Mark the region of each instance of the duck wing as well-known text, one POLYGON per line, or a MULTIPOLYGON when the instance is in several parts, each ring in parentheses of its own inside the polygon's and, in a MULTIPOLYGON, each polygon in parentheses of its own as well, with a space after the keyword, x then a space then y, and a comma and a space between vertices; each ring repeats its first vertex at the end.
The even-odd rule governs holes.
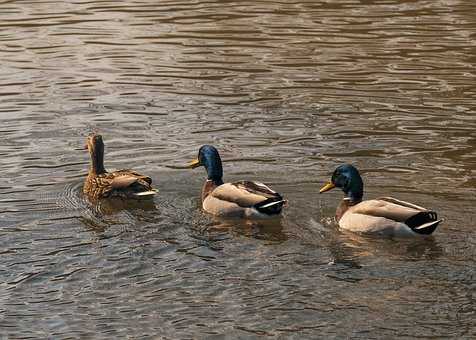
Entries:
POLYGON ((282 198, 280 197, 282 196, 273 190, 268 186, 260 182, 252 181, 238 181, 231 184, 233 185, 239 189, 247 192, 250 193, 261 196, 267 198, 278 197, 282 198))
POLYGON ((123 169, 115 171, 112 174, 115 176, 119 176, 123 175, 132 176, 144 181, 150 185, 152 184, 152 180, 150 177, 137 172, 131 169, 123 169))
POLYGON ((219 186, 211 192, 210 196, 220 200, 228 202, 235 203, 241 207, 251 207, 267 199, 267 197, 259 192, 255 190, 248 190, 246 186, 241 182, 237 182, 235 183, 226 183, 219 186))
POLYGON ((409 218, 423 211, 428 211, 427 209, 416 206, 409 203, 386 197, 382 199, 381 198, 363 201, 349 209, 354 213, 359 214, 377 217, 382 217, 399 222, 405 222, 409 218))
POLYGON ((141 198, 145 198, 150 197, 156 194, 157 190, 153 189, 151 185, 152 181, 150 177, 143 175, 132 170, 119 170, 108 174, 107 178, 108 178, 110 182, 109 188, 109 193, 114 196, 132 197, 141 198))
POLYGON ((136 176, 124 175, 120 175, 112 178, 111 185, 112 189, 116 189, 119 190, 124 189, 139 181, 139 178, 135 177, 136 176))
POLYGON ((236 182, 223 184, 217 187, 210 195, 212 197, 219 200, 233 203, 243 208, 254 208, 263 213, 272 215, 280 212, 285 202, 281 195, 262 183, 249 181, 240 181, 236 182))
POLYGON ((353 221, 357 221, 357 215, 362 221, 366 219, 374 225, 387 225, 392 222, 397 222, 405 224, 413 231, 420 234, 430 234, 436 229, 437 225, 442 221, 438 219, 436 212, 427 209, 408 202, 403 201, 390 197, 377 198, 379 199, 363 201, 355 206, 351 206, 348 211, 353 214, 353 221))

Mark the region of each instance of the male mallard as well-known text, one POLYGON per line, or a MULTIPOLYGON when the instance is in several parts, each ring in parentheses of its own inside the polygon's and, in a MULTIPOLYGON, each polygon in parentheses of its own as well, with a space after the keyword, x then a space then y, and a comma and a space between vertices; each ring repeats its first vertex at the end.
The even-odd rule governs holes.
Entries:
POLYGON ((230 183, 224 183, 222 179, 223 175, 222 164, 219 154, 216 148, 210 145, 204 145, 199 149, 198 158, 189 163, 189 168, 195 168, 199 166, 204 166, 207 172, 208 177, 202 188, 202 206, 205 211, 213 215, 225 217, 256 218, 264 218, 276 216, 280 214, 283 206, 286 202, 281 195, 262 183, 249 181, 241 181, 230 183))
POLYGON ((87 139, 87 145, 91 158, 91 163, 88 174, 83 187, 83 193, 93 199, 110 197, 131 198, 145 198, 153 196, 157 191, 151 187, 152 181, 150 177, 145 176, 132 170, 127 169, 115 171, 110 173, 105 170, 104 165, 104 144, 101 135, 91 134, 87 139))
POLYGON ((424 208, 407 202, 401 201, 391 197, 386 197, 370 200, 362 201, 363 193, 363 181, 357 169, 353 165, 345 164, 336 168, 332 176, 331 182, 327 184, 320 189, 320 194, 337 187, 342 189, 346 196, 337 208, 336 215, 336 220, 341 228, 355 232, 386 235, 391 236, 424 235, 429 235, 436 229, 441 220, 437 220, 437 213, 424 208))

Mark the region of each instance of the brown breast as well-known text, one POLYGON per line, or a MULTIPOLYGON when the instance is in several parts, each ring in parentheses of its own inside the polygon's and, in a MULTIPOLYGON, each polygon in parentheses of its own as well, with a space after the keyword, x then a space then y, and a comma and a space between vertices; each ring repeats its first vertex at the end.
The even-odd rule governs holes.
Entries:
POLYGON ((350 200, 346 199, 345 199, 343 200, 342 200, 336 210, 336 213, 335 218, 338 223, 342 217, 352 204, 350 200))
POLYGON ((202 203, 205 199, 217 186, 214 182, 210 180, 206 180, 202 188, 202 197, 201 195, 202 203))

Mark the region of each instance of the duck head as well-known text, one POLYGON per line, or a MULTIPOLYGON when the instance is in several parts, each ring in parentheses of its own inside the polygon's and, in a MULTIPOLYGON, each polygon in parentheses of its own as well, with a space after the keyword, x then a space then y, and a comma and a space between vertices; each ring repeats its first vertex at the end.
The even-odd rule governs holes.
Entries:
POLYGON ((203 145, 199 150, 198 157, 194 160, 189 163, 187 167, 194 168, 201 166, 204 166, 207 172, 208 180, 212 181, 217 185, 223 184, 223 172, 221 159, 219 154, 216 148, 210 145, 203 145))
POLYGON ((91 161, 91 171, 97 174, 105 173, 106 171, 104 167, 104 144, 101 135, 93 133, 87 137, 87 142, 86 147, 90 153, 91 161))
POLYGON ((357 203, 362 201, 363 193, 363 182, 361 177, 357 169, 353 166, 349 164, 345 164, 336 168, 332 176, 331 181, 322 187, 319 192, 323 193, 337 187, 342 189, 346 196, 353 203, 357 203))

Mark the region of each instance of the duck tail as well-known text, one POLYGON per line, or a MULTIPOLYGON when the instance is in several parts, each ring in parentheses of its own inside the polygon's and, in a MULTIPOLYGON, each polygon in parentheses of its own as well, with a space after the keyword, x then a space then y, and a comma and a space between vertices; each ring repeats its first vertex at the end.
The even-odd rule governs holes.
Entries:
POLYGON ((283 207, 287 201, 281 197, 273 197, 265 200, 255 205, 254 207, 261 213, 269 215, 276 215, 281 213, 283 207))
POLYGON ((152 197, 158 193, 158 190, 154 189, 151 190, 138 192, 136 192, 132 194, 133 196, 134 197, 138 199, 147 199, 152 197))
POLYGON ((433 233, 436 229, 438 225, 442 220, 441 219, 436 221, 426 223, 420 226, 413 229, 412 230, 417 233, 423 235, 429 235, 433 233))
POLYGON ((415 233, 423 235, 429 235, 434 232, 439 224, 443 220, 437 218, 436 212, 432 211, 423 211, 407 219, 405 222, 415 233))

